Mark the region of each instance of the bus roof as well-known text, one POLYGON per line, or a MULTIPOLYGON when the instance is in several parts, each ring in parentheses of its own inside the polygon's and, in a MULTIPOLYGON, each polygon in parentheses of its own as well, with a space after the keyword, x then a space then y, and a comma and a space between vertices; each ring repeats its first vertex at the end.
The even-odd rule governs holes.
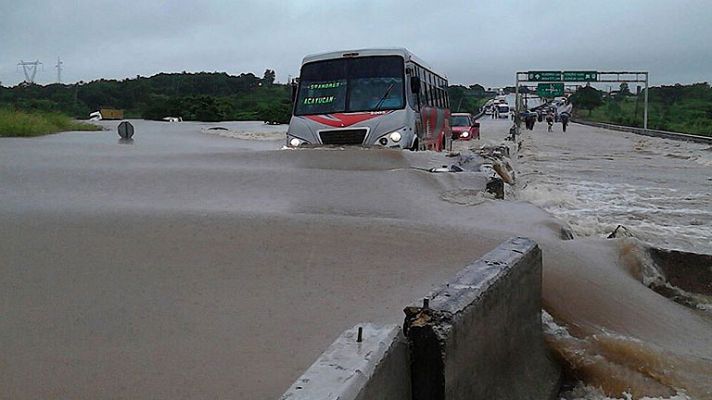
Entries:
POLYGON ((380 56, 397 55, 402 57, 407 61, 411 61, 418 64, 443 78, 447 79, 446 74, 441 74, 436 71, 429 65, 405 48, 375 48, 371 49, 360 49, 336 51, 307 55, 303 60, 302 65, 312 62, 347 57, 359 57, 380 56))

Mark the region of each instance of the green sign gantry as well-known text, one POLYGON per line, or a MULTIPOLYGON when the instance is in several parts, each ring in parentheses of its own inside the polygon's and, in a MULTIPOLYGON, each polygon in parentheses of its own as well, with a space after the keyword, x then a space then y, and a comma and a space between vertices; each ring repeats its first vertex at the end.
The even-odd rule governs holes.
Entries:
POLYGON ((536 82, 537 81, 561 81, 562 75, 561 71, 530 71, 526 74, 528 74, 528 80, 536 82))
POLYGON ((598 81, 598 71, 563 71, 563 81, 574 82, 594 82, 598 81))
POLYGON ((564 95, 564 83, 539 83, 537 86, 537 95, 543 98, 548 98, 559 97, 564 95))

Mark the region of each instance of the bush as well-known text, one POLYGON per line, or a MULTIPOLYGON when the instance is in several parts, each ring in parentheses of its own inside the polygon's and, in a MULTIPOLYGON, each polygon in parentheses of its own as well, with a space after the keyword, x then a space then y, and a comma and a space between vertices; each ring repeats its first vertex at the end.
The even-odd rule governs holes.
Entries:
POLYGON ((92 131, 101 130, 101 127, 76 121, 63 114, 55 112, 38 111, 30 112, 9 109, 7 108, 0 108, 0 137, 29 137, 64 131, 92 131))
POLYGON ((266 123, 271 124, 285 124, 289 123, 291 116, 291 110, 289 106, 284 104, 274 104, 268 107, 263 107, 258 111, 257 116, 258 118, 266 123))

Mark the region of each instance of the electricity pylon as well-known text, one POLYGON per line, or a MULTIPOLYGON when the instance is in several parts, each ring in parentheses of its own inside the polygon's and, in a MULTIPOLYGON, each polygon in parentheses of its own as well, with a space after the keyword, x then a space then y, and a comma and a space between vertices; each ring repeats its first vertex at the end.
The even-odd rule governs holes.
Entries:
POLYGON ((57 82, 58 84, 61 83, 61 73, 63 68, 62 67, 63 63, 59 57, 57 59, 57 63, 55 67, 57 70, 57 82))
POLYGON ((32 62, 26 62, 22 61, 17 65, 23 67, 23 71, 25 76, 25 82, 30 84, 34 83, 34 81, 37 71, 38 66, 43 64, 37 60, 32 62))

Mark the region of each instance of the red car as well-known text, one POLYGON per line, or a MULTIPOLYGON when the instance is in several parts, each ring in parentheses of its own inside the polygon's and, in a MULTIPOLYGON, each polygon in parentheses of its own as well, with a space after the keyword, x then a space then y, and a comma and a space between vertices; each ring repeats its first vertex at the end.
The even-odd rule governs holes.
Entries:
POLYGON ((452 131, 452 136, 453 140, 463 140, 480 139, 479 127, 480 129, 480 123, 474 119, 472 115, 468 113, 452 113, 450 120, 450 124, 452 131))

